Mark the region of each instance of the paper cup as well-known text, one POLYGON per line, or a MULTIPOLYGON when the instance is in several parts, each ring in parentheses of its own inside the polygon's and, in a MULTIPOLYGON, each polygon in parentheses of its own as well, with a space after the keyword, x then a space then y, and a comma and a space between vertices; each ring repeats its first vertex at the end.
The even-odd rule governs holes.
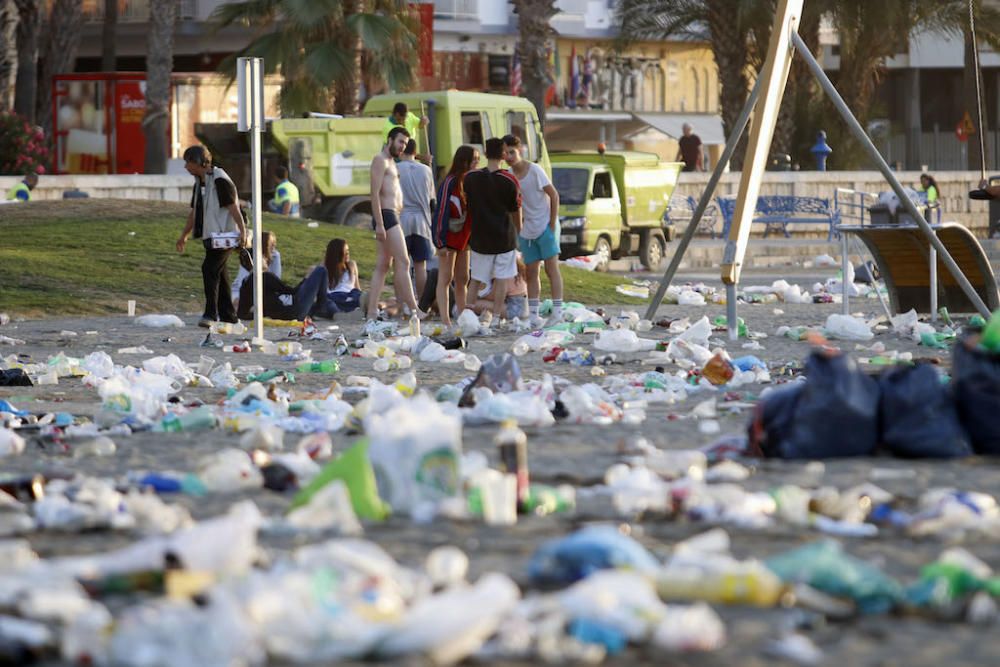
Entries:
POLYGON ((127 300, 127 311, 129 317, 134 317, 136 308, 136 300, 127 300))
POLYGON ((484 519, 488 525, 514 525, 516 521, 517 479, 514 474, 484 474, 480 486, 484 519))

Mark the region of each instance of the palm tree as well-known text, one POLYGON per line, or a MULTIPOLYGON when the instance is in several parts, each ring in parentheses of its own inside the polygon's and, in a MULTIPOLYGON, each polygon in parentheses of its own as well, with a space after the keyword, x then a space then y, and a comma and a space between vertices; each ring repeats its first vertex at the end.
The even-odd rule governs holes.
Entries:
POLYGON ((0 0, 0 110, 7 110, 12 108, 13 104, 17 65, 17 45, 16 34, 19 17, 17 8, 14 0, 0 0))
POLYGON ((545 116, 545 99, 547 91, 552 82, 549 78, 547 45, 550 37, 556 34, 550 23, 551 19, 557 12, 554 0, 509 0, 518 16, 519 39, 517 47, 517 51, 521 64, 525 96, 535 105, 540 122, 544 128, 545 116))
POLYGON ((170 80, 173 64, 173 31, 179 7, 179 0, 150 0, 150 27, 146 63, 147 67, 146 84, 146 106, 142 124, 145 139, 144 174, 166 174, 168 152, 167 135, 169 116, 170 80))
POLYGON ((50 11, 47 16, 47 37, 36 99, 36 121, 44 128, 51 142, 52 130, 51 82, 54 75, 72 71, 81 34, 80 27, 82 19, 82 0, 54 0, 50 11))
POLYGON ((41 14, 36 0, 15 0, 19 14, 19 20, 17 28, 17 49, 18 53, 14 108, 17 113, 33 123, 35 119, 36 101, 38 46, 41 14))
POLYGON ((246 0, 219 5, 212 17, 219 28, 235 25, 256 28, 256 37, 245 49, 221 62, 219 70, 234 78, 236 56, 262 57, 266 73, 280 72, 283 78, 278 105, 284 115, 295 115, 312 110, 332 108, 337 113, 356 113, 359 107, 363 57, 369 72, 375 72, 392 90, 404 89, 413 83, 416 60, 418 22, 404 0, 246 0))
MULTIPOLYGON (((624 42, 640 40, 659 40, 685 38, 708 42, 717 65, 720 83, 720 107, 725 133, 729 135, 746 101, 755 64, 760 65, 766 52, 766 36, 770 33, 771 8, 774 0, 622 0, 618 14, 619 32, 624 42), (758 45, 756 39, 765 38, 763 43, 758 45)), ((741 168, 745 146, 745 136, 732 156, 732 166, 737 169, 741 168)))

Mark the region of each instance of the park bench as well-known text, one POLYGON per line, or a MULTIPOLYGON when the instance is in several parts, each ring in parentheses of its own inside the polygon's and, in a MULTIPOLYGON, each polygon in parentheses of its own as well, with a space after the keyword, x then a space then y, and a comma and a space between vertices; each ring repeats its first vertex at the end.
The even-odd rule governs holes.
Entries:
MULTIPOLYGON (((951 312, 975 312, 975 308, 943 263, 919 227, 907 216, 896 216, 890 224, 879 224, 879 219, 873 220, 869 209, 877 200, 876 195, 839 188, 834 197, 840 220, 838 231, 842 233, 843 254, 846 259, 850 251, 848 238, 853 235, 860 240, 874 261, 884 281, 889 298, 889 307, 893 313, 902 313, 913 309, 920 313, 936 314, 938 307, 944 306, 951 312)), ((1000 309, 1000 294, 990 262, 980 243, 966 227, 954 222, 941 222, 940 207, 931 207, 929 225, 990 310, 1000 309)), ((919 205, 922 209, 927 204, 924 199, 919 205)))
MULTIPOLYGON (((765 237, 769 236, 772 226, 779 226, 785 237, 790 237, 787 226, 794 223, 826 224, 828 228, 828 241, 837 235, 838 211, 827 198, 803 196, 765 196, 758 197, 752 222, 766 224, 765 237)), ((729 195, 715 198, 724 223, 722 237, 728 237, 730 226, 735 213, 736 197, 729 195)))
MULTIPOLYGON (((664 223, 668 225, 679 225, 689 223, 697 206, 698 200, 692 196, 685 196, 674 193, 671 198, 663 217, 664 223)), ((698 233, 709 234, 712 239, 716 238, 715 227, 718 216, 718 209, 714 204, 710 204, 703 213, 697 229, 698 233)))

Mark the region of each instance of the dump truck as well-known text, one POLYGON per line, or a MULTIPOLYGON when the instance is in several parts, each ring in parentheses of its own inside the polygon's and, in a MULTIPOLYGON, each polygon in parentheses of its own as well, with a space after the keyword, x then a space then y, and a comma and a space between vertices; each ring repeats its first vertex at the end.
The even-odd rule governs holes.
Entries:
MULTIPOLYGON (((262 143, 265 197, 269 197, 277 182, 274 172, 278 165, 287 165, 291 181, 298 186, 305 216, 341 224, 362 225, 370 220, 370 162, 384 145, 384 127, 395 103, 404 101, 412 113, 429 117, 429 125, 417 133, 418 154, 431 154, 436 182, 447 169, 456 149, 463 144, 476 146, 483 156, 485 139, 510 134, 518 136, 526 148, 526 157, 539 164, 550 174, 549 158, 533 103, 524 98, 493 94, 449 90, 374 96, 367 101, 361 117, 343 117, 316 113, 306 118, 273 119, 268 121, 262 143)), ((241 197, 249 198, 250 182, 248 135, 237 132, 235 123, 196 124, 196 134, 235 181, 241 197)))
POLYGON ((562 258, 598 254, 598 270, 606 270, 611 259, 637 255, 645 268, 656 269, 664 257, 667 241, 673 239, 673 228, 665 224, 664 216, 683 164, 679 162, 663 162, 657 154, 632 151, 584 151, 550 154, 553 184, 560 197, 559 209, 561 254, 562 258))

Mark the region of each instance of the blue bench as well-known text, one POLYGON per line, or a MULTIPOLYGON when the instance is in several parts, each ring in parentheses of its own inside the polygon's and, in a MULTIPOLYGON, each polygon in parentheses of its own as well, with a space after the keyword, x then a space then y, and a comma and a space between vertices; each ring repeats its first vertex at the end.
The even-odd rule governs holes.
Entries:
MULTIPOLYGON (((754 216, 751 222, 766 224, 765 237, 770 233, 772 225, 780 225, 785 237, 791 237, 786 226, 791 223, 822 223, 828 225, 828 241, 839 235, 836 229, 839 219, 839 212, 827 198, 800 196, 758 196, 754 216)), ((722 236, 727 237, 735 213, 736 198, 732 196, 720 196, 715 199, 724 221, 722 236)))
MULTIPOLYGON (((698 203, 698 199, 689 195, 685 196, 674 193, 671 197, 667 208, 663 216, 664 223, 670 225, 690 222, 698 203)), ((709 204, 700 219, 697 231, 701 233, 708 233, 713 240, 716 236, 715 231, 715 225, 718 215, 718 208, 713 204, 709 204)))

